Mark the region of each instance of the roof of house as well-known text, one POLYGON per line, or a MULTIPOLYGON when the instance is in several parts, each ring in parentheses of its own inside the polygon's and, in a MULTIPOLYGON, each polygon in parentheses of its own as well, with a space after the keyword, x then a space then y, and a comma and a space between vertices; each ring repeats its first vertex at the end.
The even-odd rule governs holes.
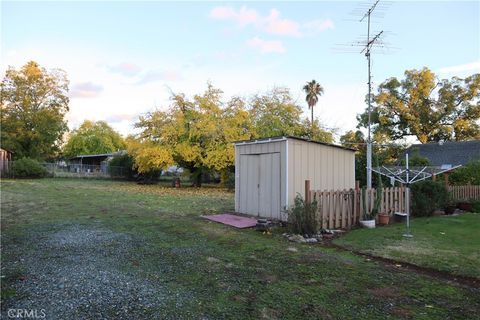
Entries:
POLYGON ((412 156, 418 152, 419 156, 429 159, 432 165, 438 166, 447 165, 464 165, 473 160, 480 160, 480 140, 472 140, 470 141, 462 141, 438 143, 416 144, 409 147, 406 151, 412 156))
POLYGON ((274 137, 270 137, 258 139, 250 140, 245 140, 235 141, 234 144, 237 145, 253 143, 262 143, 279 141, 288 139, 292 139, 304 141, 332 147, 334 147, 350 151, 356 152, 356 150, 354 149, 338 145, 312 140, 304 138, 292 136, 278 136, 274 137))
POLYGON ((84 158, 94 158, 109 157, 113 157, 114 155, 114 153, 106 153, 104 154, 83 155, 80 155, 70 158, 70 160, 84 158))

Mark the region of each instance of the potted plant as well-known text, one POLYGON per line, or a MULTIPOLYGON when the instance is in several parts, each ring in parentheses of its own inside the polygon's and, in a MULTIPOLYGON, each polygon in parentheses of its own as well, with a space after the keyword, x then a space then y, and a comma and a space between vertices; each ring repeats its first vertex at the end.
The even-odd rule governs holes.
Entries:
MULTIPOLYGON (((363 202, 363 220, 359 221, 361 225, 368 228, 375 228, 375 218, 379 212, 381 205, 382 198, 383 194, 383 186, 381 176, 382 175, 378 174, 377 175, 376 197, 375 199, 374 206, 370 212, 367 209, 366 202, 366 191, 365 187, 362 188, 363 202)), ((387 219, 387 225, 389 221, 389 215, 386 215, 387 219)), ((378 167, 378 158, 376 158, 376 164, 378 167)), ((382 222, 385 221, 385 217, 383 218, 382 222)), ((380 223, 380 217, 379 219, 379 225, 380 223)), ((381 213, 384 216, 385 214, 381 213)))
POLYGON ((366 186, 362 187, 363 207, 363 216, 361 221, 360 219, 360 223, 363 227, 370 228, 375 228, 375 217, 377 212, 378 212, 375 207, 376 207, 378 196, 375 202, 374 208, 370 212, 367 208, 367 204, 366 206, 367 201, 366 196, 366 186))
POLYGON ((376 198, 374 210, 376 210, 378 218, 378 224, 381 225, 388 225, 390 220, 390 214, 388 213, 383 212, 379 212, 383 195, 383 185, 382 180, 380 174, 378 174, 378 178, 376 198))
POLYGON ((379 213, 378 216, 378 224, 381 225, 388 225, 390 220, 390 214, 386 213, 379 213))

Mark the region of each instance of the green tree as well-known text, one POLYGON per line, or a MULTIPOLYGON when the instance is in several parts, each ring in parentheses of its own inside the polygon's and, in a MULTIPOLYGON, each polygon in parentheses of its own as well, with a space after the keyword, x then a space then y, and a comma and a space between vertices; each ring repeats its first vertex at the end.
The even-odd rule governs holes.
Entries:
POLYGON ((64 116, 68 111, 69 99, 67 95, 69 82, 64 71, 57 69, 49 71, 41 67, 35 62, 31 61, 26 64, 18 71, 11 67, 8 68, 0 86, 1 126, 1 135, 2 147, 13 151, 16 158, 28 157, 41 160, 53 157, 59 149, 63 135, 68 129, 64 116))
POLYGON ((164 168, 174 163, 189 170, 194 185, 200 187, 203 173, 211 171, 221 172, 222 177, 226 177, 228 172, 232 170, 234 165, 234 147, 232 142, 239 140, 249 140, 253 135, 253 126, 243 100, 237 97, 232 98, 227 104, 222 102, 222 91, 209 84, 207 89, 203 94, 194 96, 193 100, 189 100, 182 94, 176 94, 172 96, 172 103, 168 111, 156 111, 143 116, 136 125, 141 131, 136 140, 137 146, 133 155, 140 173, 155 164, 158 168, 164 168), (152 159, 157 159, 154 163, 148 162, 152 159))
MULTIPOLYGON (((360 186, 366 186, 366 138, 362 131, 358 130, 356 131, 349 131, 340 137, 340 142, 343 146, 354 149, 356 150, 355 159, 355 172, 356 180, 360 181, 360 186)), ((376 160, 381 165, 391 165, 396 164, 401 154, 405 151, 406 147, 405 145, 389 143, 391 141, 386 137, 379 133, 373 134, 373 153, 376 160)), ((390 181, 386 177, 382 177, 383 183, 386 184, 390 181)), ((374 180, 379 178, 374 174, 374 180)))
MULTIPOLYGON (((478 121, 480 117, 480 74, 475 74, 464 79, 454 77, 450 80, 446 79, 438 80, 434 73, 427 68, 420 70, 406 70, 404 79, 400 81, 395 77, 388 79, 379 86, 377 94, 373 96, 375 104, 372 113, 372 123, 376 125, 373 132, 385 134, 392 140, 397 140, 409 136, 414 136, 422 143, 443 140, 463 140, 480 138, 480 125, 478 121)), ((360 126, 366 127, 368 114, 366 110, 359 118, 360 126)))
POLYGON ((254 95, 250 100, 250 114, 255 130, 255 138, 260 138, 280 136, 295 136, 302 128, 301 118, 302 112, 301 108, 296 104, 291 96, 289 89, 285 88, 275 88, 268 93, 254 95))
POLYGON ((313 109, 318 102, 318 98, 323 94, 324 90, 322 86, 314 80, 311 81, 306 83, 306 84, 303 88, 306 94, 306 101, 308 105, 311 110, 311 114, 312 136, 312 140, 313 138, 313 128, 314 122, 313 109))
POLYGON ((125 149, 125 143, 121 135, 112 128, 104 121, 96 121, 85 120, 78 129, 72 131, 68 140, 63 149, 63 155, 68 158, 80 155, 109 153, 125 149))

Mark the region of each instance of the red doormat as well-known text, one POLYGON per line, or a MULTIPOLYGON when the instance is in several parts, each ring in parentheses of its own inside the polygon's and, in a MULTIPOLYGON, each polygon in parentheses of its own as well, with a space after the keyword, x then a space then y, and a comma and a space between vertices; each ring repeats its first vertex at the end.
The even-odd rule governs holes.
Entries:
POLYGON ((257 223, 257 219, 248 217, 241 216, 230 214, 216 214, 218 215, 214 215, 202 216, 202 217, 212 221, 218 222, 223 224, 232 226, 238 228, 247 228, 254 227, 257 223))

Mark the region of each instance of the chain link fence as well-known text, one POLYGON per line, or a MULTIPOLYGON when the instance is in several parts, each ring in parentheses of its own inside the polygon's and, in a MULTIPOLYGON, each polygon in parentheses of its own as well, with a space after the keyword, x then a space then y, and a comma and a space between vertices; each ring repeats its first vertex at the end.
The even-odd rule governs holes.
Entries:
MULTIPOLYGON (((110 166, 108 164, 96 165, 77 164, 55 163, 40 163, 46 169, 48 176, 57 178, 91 178, 114 179, 122 179, 129 178, 128 175, 130 171, 126 167, 110 166)), ((12 168, 14 165, 14 161, 8 161, 8 163, 0 163, 1 171, 1 176, 5 178, 15 178, 15 174, 12 168)))

